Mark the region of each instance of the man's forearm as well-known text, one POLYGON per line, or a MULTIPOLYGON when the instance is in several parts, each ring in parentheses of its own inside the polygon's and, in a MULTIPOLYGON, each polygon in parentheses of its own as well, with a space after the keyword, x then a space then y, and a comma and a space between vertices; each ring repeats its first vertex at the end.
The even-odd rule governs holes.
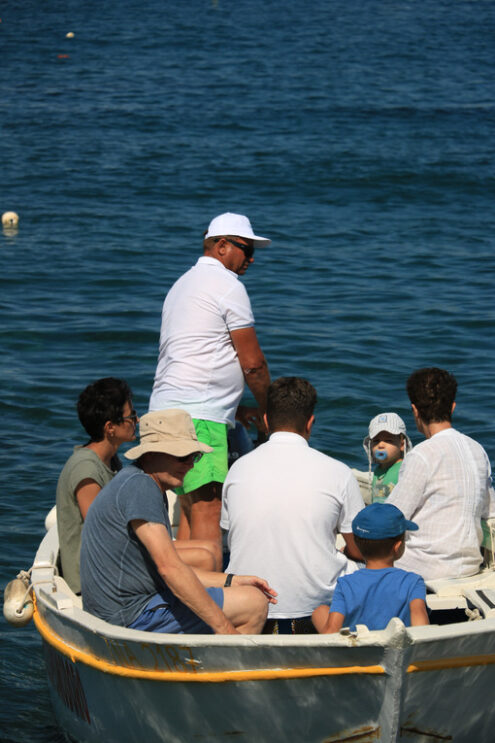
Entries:
POLYGON ((238 357, 239 363, 244 375, 245 381, 255 398, 263 414, 266 408, 266 400, 267 390, 270 383, 270 377, 266 360, 258 341, 254 327, 247 327, 231 331, 231 338, 238 357))
POLYGON ((254 368, 243 369, 245 381, 253 395, 263 415, 266 411, 266 407, 267 391, 271 381, 268 366, 266 360, 263 358, 262 362, 254 368))
POLYGON ((351 533, 345 533, 341 535, 343 536, 346 544, 345 545, 343 553, 347 558, 353 560, 353 561, 364 562, 364 559, 354 540, 354 535, 351 533))
POLYGON ((233 625, 219 607, 207 593, 193 570, 185 563, 181 559, 174 547, 169 534, 164 524, 135 519, 130 524, 140 542, 144 545, 159 574, 175 596, 212 628, 215 633, 224 634, 232 634, 237 633, 233 625))

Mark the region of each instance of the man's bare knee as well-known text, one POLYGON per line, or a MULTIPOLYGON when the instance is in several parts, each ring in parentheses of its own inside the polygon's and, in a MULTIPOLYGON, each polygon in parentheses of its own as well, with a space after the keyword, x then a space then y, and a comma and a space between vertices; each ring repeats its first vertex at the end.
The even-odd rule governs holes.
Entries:
POLYGON ((268 609, 268 601, 262 592, 258 589, 252 586, 237 586, 224 590, 224 612, 232 622, 238 631, 244 634, 260 634, 266 620, 268 609))

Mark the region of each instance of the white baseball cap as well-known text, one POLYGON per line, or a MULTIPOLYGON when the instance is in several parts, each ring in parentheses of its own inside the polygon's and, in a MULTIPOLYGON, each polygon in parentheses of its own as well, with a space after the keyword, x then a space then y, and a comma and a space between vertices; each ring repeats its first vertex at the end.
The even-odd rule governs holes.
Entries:
POLYGON ((374 417, 370 422, 368 435, 363 441, 363 446, 366 452, 368 452, 371 440, 383 430, 395 435, 403 434, 406 444, 405 451, 412 449, 412 444, 407 434, 405 424, 402 418, 394 412, 381 413, 374 417))
POLYGON ((230 235, 252 240, 256 248, 269 246, 271 240, 254 234, 249 219, 243 215, 228 212, 215 217, 210 223, 205 238, 218 237, 230 235))

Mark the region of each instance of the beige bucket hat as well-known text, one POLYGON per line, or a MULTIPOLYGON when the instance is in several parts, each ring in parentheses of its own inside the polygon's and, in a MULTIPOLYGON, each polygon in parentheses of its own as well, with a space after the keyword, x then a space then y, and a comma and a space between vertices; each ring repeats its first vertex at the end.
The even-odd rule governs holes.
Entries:
POLYGON ((150 452, 163 453, 181 457, 197 452, 209 452, 213 451, 212 447, 198 441, 194 425, 190 416, 187 412, 179 409, 170 409, 166 410, 150 412, 142 416, 139 423, 140 443, 126 452, 125 457, 131 460, 137 459, 144 454, 150 452))

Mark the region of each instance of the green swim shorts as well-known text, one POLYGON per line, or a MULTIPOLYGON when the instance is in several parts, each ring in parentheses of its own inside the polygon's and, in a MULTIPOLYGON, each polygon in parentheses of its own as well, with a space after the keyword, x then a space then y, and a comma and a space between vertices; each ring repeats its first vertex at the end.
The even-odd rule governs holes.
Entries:
POLYGON ((198 440, 212 447, 213 451, 204 455, 187 474, 182 487, 174 489, 179 496, 197 489, 210 482, 224 483, 227 474, 228 465, 227 424, 192 418, 198 438, 198 440))

